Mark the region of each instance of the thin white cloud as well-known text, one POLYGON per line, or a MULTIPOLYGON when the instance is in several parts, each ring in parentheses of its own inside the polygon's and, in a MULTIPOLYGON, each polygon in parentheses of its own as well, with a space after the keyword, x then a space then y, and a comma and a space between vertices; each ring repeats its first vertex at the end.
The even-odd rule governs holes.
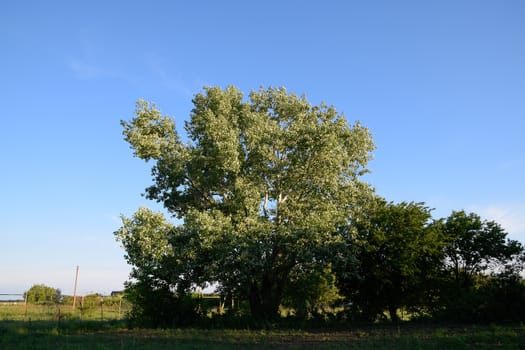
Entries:
POLYGON ((138 85, 133 77, 128 74, 123 72, 120 68, 115 68, 95 63, 93 60, 77 58, 69 58, 66 63, 69 70, 75 78, 81 80, 112 79, 120 80, 133 85, 138 85))
POLYGON ((83 80, 91 80, 107 78, 123 80, 132 82, 128 75, 123 73, 122 67, 111 53, 112 52, 86 38, 81 38, 78 45, 73 50, 65 59, 66 66, 76 79, 83 80))
POLYGON ((163 62, 163 59, 156 55, 152 54, 147 58, 146 63, 151 71, 160 81, 167 89, 173 90, 185 96, 190 98, 193 96, 192 87, 188 84, 182 79, 174 75, 169 73, 165 67, 166 66, 163 62))
POLYGON ((72 71, 76 78, 83 80, 89 80, 99 78, 102 74, 102 70, 98 67, 92 64, 75 59, 73 59, 68 62, 68 68, 72 71))

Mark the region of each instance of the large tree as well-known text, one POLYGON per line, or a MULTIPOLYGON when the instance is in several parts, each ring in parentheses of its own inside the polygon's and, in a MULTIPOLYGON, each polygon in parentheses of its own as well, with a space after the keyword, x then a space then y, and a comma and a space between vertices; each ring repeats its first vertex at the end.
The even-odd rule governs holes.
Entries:
POLYGON ((124 225, 116 234, 127 251, 128 261, 135 266, 135 274, 182 291, 193 284, 215 283, 226 293, 234 294, 248 301, 253 317, 268 318, 275 316, 291 276, 296 276, 303 271, 321 271, 330 265, 330 246, 342 242, 337 228, 346 225, 358 199, 371 189, 358 178, 366 172, 366 165, 374 146, 369 131, 358 123, 352 126, 333 107, 324 105, 313 106, 305 98, 290 94, 283 88, 269 88, 251 92, 247 100, 237 88, 210 87, 195 96, 189 121, 185 122, 186 143, 178 136, 173 118, 162 116, 153 104, 143 101, 137 103, 136 117, 123 123, 125 140, 130 143, 137 157, 154 162, 152 169, 154 184, 146 189, 146 197, 163 203, 168 212, 184 222, 178 227, 171 227, 166 223, 151 225, 144 217, 159 219, 156 214, 142 210, 132 219, 124 219, 124 225), (161 250, 151 249, 160 243, 161 250), (147 253, 139 253, 143 245, 147 253))

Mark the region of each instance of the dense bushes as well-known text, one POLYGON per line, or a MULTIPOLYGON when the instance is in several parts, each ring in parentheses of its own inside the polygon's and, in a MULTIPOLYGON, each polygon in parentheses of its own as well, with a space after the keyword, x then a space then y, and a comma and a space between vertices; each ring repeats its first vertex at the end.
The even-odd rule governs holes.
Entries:
POLYGON ((519 322, 525 320, 525 284, 519 275, 512 273, 504 273, 495 275, 477 275, 474 282, 470 287, 459 287, 455 284, 443 285, 439 301, 434 305, 431 311, 432 317, 437 320, 445 321, 464 322, 496 322, 500 321, 507 322, 519 322))
MULTIPOLYGON (((297 269, 283 291, 280 315, 299 326, 309 320, 333 320, 371 322, 385 320, 398 321, 402 318, 401 309, 412 318, 429 318, 440 321, 471 322, 522 321, 525 317, 525 284, 519 274, 523 264, 523 249, 520 243, 506 239, 506 233, 496 223, 481 221, 477 215, 458 212, 443 220, 431 221, 429 209, 420 203, 394 204, 380 200, 346 229, 346 248, 342 245, 332 253, 337 256, 322 270, 297 269)), ((223 325, 249 325, 256 327, 283 321, 276 319, 250 319, 250 310, 247 297, 240 292, 228 294, 228 306, 210 306, 194 294, 174 290, 163 280, 144 277, 128 285, 125 296, 133 305, 130 315, 131 324, 152 327, 177 327, 203 324, 213 327, 223 325), (231 297, 237 301, 232 307, 231 297)))
POLYGON ((28 303, 37 304, 55 304, 60 303, 62 299, 62 295, 60 289, 56 289, 42 284, 34 284, 29 290, 24 293, 24 298, 28 303))
POLYGON ((202 315, 199 299, 191 295, 177 295, 165 287, 153 288, 148 284, 140 282, 129 286, 126 290, 126 299, 132 303, 132 308, 129 314, 129 321, 132 326, 143 326, 157 328, 190 326, 195 323, 202 315))
MULTIPOLYGON (((335 259, 322 270, 299 270, 284 289, 280 315, 297 325, 309 320, 339 320, 372 322, 382 320, 400 321, 402 309, 412 318, 429 318, 441 321, 466 322, 521 321, 525 316, 525 285, 520 275, 523 259, 523 247, 517 242, 506 239, 506 233, 495 222, 482 222, 477 215, 458 212, 443 220, 431 221, 429 209, 419 203, 394 204, 379 200, 363 214, 358 221, 349 226, 345 234, 348 248, 337 250, 333 254, 345 252, 345 259, 335 259)), ((274 319, 250 319, 250 308, 246 297, 240 293, 229 294, 225 309, 222 299, 213 306, 206 303, 198 295, 172 290, 164 280, 144 277, 128 285, 126 296, 133 306, 129 316, 132 325, 152 327, 180 327, 200 324, 212 327, 224 325, 259 327, 281 321, 274 319)))

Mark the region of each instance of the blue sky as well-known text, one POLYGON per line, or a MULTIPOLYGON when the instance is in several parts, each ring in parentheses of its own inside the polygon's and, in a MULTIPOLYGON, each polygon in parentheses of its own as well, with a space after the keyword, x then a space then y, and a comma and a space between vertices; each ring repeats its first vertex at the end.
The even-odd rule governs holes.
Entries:
POLYGON ((285 86, 291 93, 305 94, 311 103, 327 102, 352 121, 359 120, 372 131, 377 146, 367 179, 388 201, 423 201, 433 208, 435 218, 448 216, 452 210, 465 209, 502 224, 513 238, 525 242, 525 137, 525 1, 444 0, 436 1, 294 1, 290 0, 252 1, 30 1, 5 1, 0 12, 0 143, 2 170, 0 174, 0 293, 21 293, 37 282, 59 288, 68 295, 73 292, 75 266, 80 265, 78 293, 103 292, 120 289, 130 270, 112 233, 120 226, 119 214, 131 215, 142 204, 160 210, 159 206, 140 197, 150 182, 150 165, 132 157, 132 152, 123 140, 119 120, 132 118, 136 99, 143 98, 155 102, 163 113, 174 117, 180 130, 192 107, 190 99, 206 85, 235 85, 246 93, 262 86, 285 86))

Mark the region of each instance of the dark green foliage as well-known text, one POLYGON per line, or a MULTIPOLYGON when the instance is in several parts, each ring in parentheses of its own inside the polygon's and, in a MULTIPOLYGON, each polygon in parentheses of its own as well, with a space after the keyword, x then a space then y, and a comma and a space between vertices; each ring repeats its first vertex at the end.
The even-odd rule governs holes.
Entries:
POLYGON ((522 279, 517 274, 502 274, 488 277, 479 290, 483 293, 483 302, 480 306, 479 312, 481 320, 486 321, 513 321, 522 322, 525 318, 525 285, 522 279))
POLYGON ((370 321, 387 318, 384 312, 388 311, 391 320, 396 321, 401 307, 409 311, 414 318, 429 315, 437 319, 466 322, 475 321, 518 321, 524 318, 525 298, 523 282, 519 274, 523 265, 523 247, 519 242, 507 239, 507 234, 496 222, 482 221, 478 215, 455 211, 446 219, 430 222, 430 211, 420 203, 388 203, 380 198, 364 206, 360 214, 354 217, 347 237, 353 254, 355 273, 336 269, 340 289, 347 298, 347 312, 350 319, 370 321))
POLYGON ((378 198, 364 209, 359 217, 354 218, 352 225, 355 231, 355 236, 351 237, 351 243, 354 247, 357 260, 357 273, 345 281, 347 285, 342 287, 346 292, 349 299, 351 312, 359 318, 370 321, 382 316, 385 310, 389 310, 391 320, 398 320, 397 310, 401 307, 416 307, 425 291, 427 275, 434 267, 429 265, 440 252, 442 242, 439 233, 428 226, 430 218, 430 210, 421 203, 402 203, 398 204, 388 203, 382 199, 378 198))
POLYGON ((443 320, 462 321, 523 321, 525 304, 525 292, 523 282, 519 274, 523 266, 523 246, 518 242, 507 238, 507 233, 496 223, 492 221, 482 221, 478 215, 473 213, 468 214, 463 211, 454 212, 447 218, 436 222, 434 226, 443 232, 445 238, 444 255, 442 265, 442 271, 438 279, 439 294, 427 307, 435 318, 443 320))
POLYGON ((448 285, 443 284, 439 302, 433 310, 433 318, 442 321, 465 322, 519 322, 525 320, 525 284, 518 274, 499 274, 497 275, 479 275, 474 278, 472 284, 467 288, 456 289, 455 280, 450 280, 448 285))
POLYGON ((482 221, 478 215, 473 213, 467 214, 463 211, 455 211, 440 224, 446 240, 445 252, 445 267, 453 276, 459 288, 468 288, 472 285, 473 279, 477 274, 484 273, 499 269, 512 267, 512 263, 520 264, 519 256, 524 249, 518 241, 506 239, 507 234, 500 225, 492 221, 482 221))
POLYGON ((288 287, 284 292, 285 296, 282 304, 294 311, 293 315, 300 319, 305 319, 313 317, 319 318, 323 318, 335 313, 333 310, 341 302, 342 298, 336 285, 336 277, 331 268, 328 267, 321 271, 310 271, 308 274, 303 272, 296 275, 291 281, 288 287))
POLYGON ((132 308, 129 315, 130 325, 135 326, 158 328, 175 327, 181 327, 194 325, 201 316, 199 298, 186 294, 177 295, 165 287, 161 287, 153 289, 150 284, 142 281, 128 286, 126 290, 126 297, 132 304, 132 308))

